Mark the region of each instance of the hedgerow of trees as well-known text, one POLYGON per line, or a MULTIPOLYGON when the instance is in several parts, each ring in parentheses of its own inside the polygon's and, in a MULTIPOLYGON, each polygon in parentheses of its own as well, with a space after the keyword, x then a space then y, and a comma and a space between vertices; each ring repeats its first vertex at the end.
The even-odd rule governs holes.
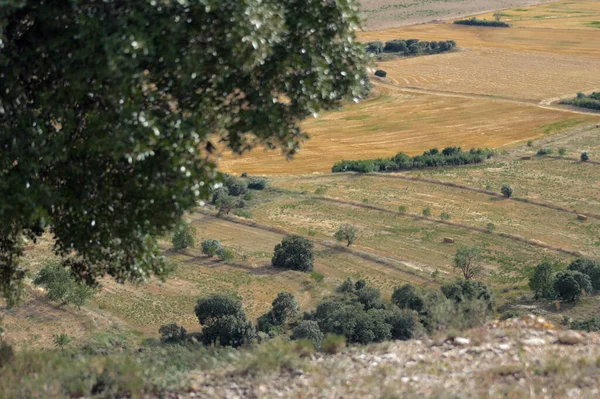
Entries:
POLYGON ((399 55, 408 56, 435 54, 441 53, 453 50, 456 48, 456 43, 454 40, 440 41, 421 41, 418 39, 410 39, 406 40, 396 39, 383 43, 380 41, 370 42, 366 43, 365 51, 372 54, 391 53, 399 55))
POLYGON ((103 1, 45 2, 5 0, 0 8, 0 244, 0 293, 11 306, 18 303, 27 271, 21 266, 24 236, 32 240, 51 229, 56 253, 79 279, 91 285, 107 274, 119 281, 145 281, 152 275, 164 277, 168 265, 155 239, 172 231, 184 213, 209 196, 209 190, 221 179, 211 155, 219 147, 241 154, 256 146, 279 147, 286 156, 293 156, 307 136, 298 123, 309 115, 338 107, 344 99, 360 98, 369 91, 364 46, 355 39, 361 20, 354 0, 305 0, 300 7, 297 0, 266 1, 246 0, 242 8, 237 0, 205 1, 103 1))
POLYGON ((433 148, 425 152, 421 155, 411 157, 401 152, 390 158, 383 158, 368 160, 344 160, 336 162, 332 168, 332 172, 343 172, 352 171, 364 173, 420 169, 429 167, 452 166, 481 163, 495 155, 495 151, 490 149, 472 149, 468 152, 463 152, 461 147, 446 147, 440 152, 437 148, 433 148))
POLYGON ((566 99, 561 101, 561 104, 566 104, 589 109, 600 110, 600 92, 595 92, 589 95, 585 95, 584 93, 578 93, 576 97, 571 99, 566 99))
POLYGON ((474 17, 473 18, 462 20, 457 20, 453 23, 456 24, 474 26, 499 27, 507 28, 511 26, 508 23, 502 22, 498 20, 494 20, 494 21, 478 19, 474 17))

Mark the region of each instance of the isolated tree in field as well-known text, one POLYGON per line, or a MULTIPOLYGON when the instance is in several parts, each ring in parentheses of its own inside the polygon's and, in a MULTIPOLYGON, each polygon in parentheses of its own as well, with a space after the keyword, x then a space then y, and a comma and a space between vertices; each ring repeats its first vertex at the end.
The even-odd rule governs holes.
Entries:
POLYGON ((172 236, 172 242, 173 248, 177 250, 184 249, 189 247, 192 248, 194 247, 196 232, 196 228, 186 221, 182 220, 177 226, 172 236))
POLYGON ((500 21, 503 15, 504 14, 500 11, 496 11, 493 15, 493 16, 496 21, 500 21))
POLYGON ((215 294, 208 297, 202 298, 199 299, 195 307, 195 313, 201 325, 209 325, 213 323, 218 319, 226 316, 243 317, 245 318, 245 314, 242 310, 242 305, 240 300, 230 296, 219 294, 215 294))
POLYGON ((224 215, 228 215, 236 206, 237 205, 237 201, 234 197, 227 195, 222 195, 218 200, 216 204, 216 205, 218 209, 217 217, 219 217, 224 214, 224 215))
POLYGON ((582 152, 580 158, 581 161, 584 162, 588 161, 589 159, 589 154, 588 156, 587 152, 582 152))
POLYGON ((91 285, 107 273, 119 281, 143 281, 153 274, 163 276, 168 268, 155 239, 172 230, 186 211, 208 197, 209 191, 220 178, 212 154, 218 146, 240 154, 256 146, 279 147, 286 156, 293 156, 307 136, 297 122, 320 111, 337 108, 344 98, 359 98, 369 90, 363 45, 355 39, 360 20, 356 3, 352 0, 321 1, 274 0, 168 1, 99 1, 47 2, 4 0, 0 9, 0 293, 11 304, 17 303, 26 271, 19 264, 23 251, 23 236, 32 239, 51 229, 55 242, 54 251, 77 276, 91 285))
POLYGON ((272 265, 276 267, 307 272, 313 271, 314 263, 313 244, 305 238, 297 235, 289 235, 284 238, 281 243, 276 245, 274 249, 274 254, 272 260, 272 265))
POLYGON ((537 265, 533 274, 529 280, 529 287, 534 292, 536 299, 554 299, 556 295, 554 288, 554 283, 555 281, 553 268, 551 264, 547 262, 537 265))
POLYGON ((338 229, 335 234, 335 239, 339 242, 346 242, 348 247, 352 244, 357 240, 358 236, 357 230, 355 226, 351 224, 346 223, 341 225, 338 229))
POLYGON ((512 197, 514 191, 510 185, 504 184, 506 185, 502 185, 501 190, 502 195, 508 198, 512 197))
POLYGON ((460 270, 466 280, 469 280, 478 275, 482 273, 483 269, 481 262, 481 250, 477 247, 469 247, 463 246, 457 250, 453 260, 453 266, 460 270))
POLYGON ((565 147, 560 147, 558 151, 558 152, 561 157, 565 155, 567 151, 565 147))

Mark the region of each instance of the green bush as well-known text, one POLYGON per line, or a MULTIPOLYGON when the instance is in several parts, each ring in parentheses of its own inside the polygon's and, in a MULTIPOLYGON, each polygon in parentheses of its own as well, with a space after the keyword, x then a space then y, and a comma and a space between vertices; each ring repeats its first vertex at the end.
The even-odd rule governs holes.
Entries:
POLYGON ((172 244, 173 248, 177 250, 184 249, 189 247, 192 248, 194 247, 196 232, 196 228, 190 223, 182 220, 177 226, 174 231, 172 235, 172 244))
POLYGON ((218 209, 217 218, 224 214, 227 215, 240 204, 240 200, 228 195, 223 195, 217 200, 216 205, 218 209))
POLYGON ((240 196, 246 193, 248 189, 248 185, 246 181, 240 178, 233 176, 227 176, 225 180, 224 184, 227 188, 229 195, 234 196, 240 196))
POLYGON ((367 311, 371 309, 381 309, 385 308, 385 302, 381 299, 379 290, 374 287, 365 287, 355 290, 356 300, 363 305, 364 310, 367 311))
POLYGON ((414 310, 418 312, 422 311, 424 307, 424 300, 422 294, 413 286, 409 284, 406 284, 400 287, 395 287, 390 301, 401 309, 407 309, 414 310))
POLYGON ((291 320, 297 317, 299 312, 299 306, 295 297, 291 293, 285 292, 280 292, 272 303, 272 308, 271 312, 273 316, 273 320, 279 325, 288 323, 291 320))
POLYGON ((387 72, 383 70, 379 69, 377 70, 376 70, 374 74, 379 77, 385 78, 387 76, 387 72))
POLYGON ((202 329, 202 338, 205 345, 217 344, 223 346, 228 346, 237 347, 250 342, 255 335, 255 331, 254 326, 243 317, 239 317, 228 315, 220 318, 202 329))
POLYGON ((495 300, 493 291, 481 282, 470 280, 459 280, 453 283, 446 284, 441 287, 441 291, 445 297, 457 303, 475 300, 480 300, 485 302, 490 310, 495 300))
POLYGON ((596 110, 600 110, 600 92, 595 92, 588 96, 583 93, 578 93, 577 98, 562 100, 560 104, 566 104, 578 107, 587 108, 596 110))
POLYGON ((227 187, 223 186, 212 191, 212 197, 211 202, 213 205, 217 205, 220 199, 224 197, 229 196, 229 193, 227 187))
POLYGON ((558 150, 559 155, 562 156, 566 155, 567 151, 568 150, 564 147, 560 147, 558 150))
POLYGON ((551 264, 547 262, 544 262, 535 267, 533 275, 529 278, 529 286, 534 293, 536 298, 553 299, 557 296, 554 290, 554 283, 555 281, 553 268, 551 264))
POLYGON ((422 212, 423 216, 428 217, 432 216, 431 215, 431 208, 429 207, 427 207, 422 210, 422 212))
POLYGON ((337 289, 337 291, 341 293, 350 293, 354 292, 355 288, 355 284, 353 280, 349 276, 337 289))
POLYGON ((289 235, 284 238, 281 243, 276 245, 274 249, 274 254, 272 260, 272 265, 276 267, 307 272, 313 271, 314 263, 313 244, 304 237, 296 235, 289 235))
POLYGON ((511 187, 510 185, 504 184, 506 185, 502 185, 501 190, 502 195, 508 198, 512 197, 514 191, 511 187))
POLYGON ((486 224, 486 232, 491 234, 492 233, 494 232, 496 226, 492 223, 491 222, 486 224))
POLYGON ((220 242, 218 240, 212 239, 206 239, 201 242, 201 252, 209 257, 211 257, 215 256, 222 247, 220 242))
POLYGON ((323 340, 321 345, 321 349, 326 353, 331 354, 336 354, 341 352, 345 349, 346 345, 346 341, 344 337, 345 336, 341 336, 333 334, 327 334, 323 340))
POLYGON ((163 342, 172 342, 172 343, 184 341, 187 337, 187 332, 184 327, 178 325, 174 323, 170 323, 172 324, 162 325, 159 329, 159 333, 163 342))
POLYGON ((72 337, 70 337, 66 334, 62 333, 60 334, 55 334, 51 337, 53 337, 53 342, 55 346, 61 349, 63 349, 67 346, 72 342, 72 337))
POLYGON ((579 258, 570 263, 567 269, 569 270, 578 271, 588 276, 592 284, 592 288, 596 291, 600 291, 600 265, 595 261, 591 259, 585 258, 579 258))
POLYGON ((538 156, 551 155, 553 151, 549 148, 542 148, 538 150, 537 154, 538 156))
POLYGON ((268 183, 266 179, 262 178, 251 177, 248 182, 248 189, 255 190, 263 190, 267 187, 268 183))
POLYGON ((252 219, 252 215, 250 211, 243 209, 237 209, 233 211, 233 214, 239 217, 245 218, 248 219, 252 219))
POLYGON ((584 162, 588 161, 589 159, 589 154, 588 156, 587 152, 582 152, 580 158, 581 161, 584 162))
POLYGON ((570 328, 574 330, 582 330, 590 332, 600 331, 600 317, 595 316, 588 319, 577 321, 572 321, 570 328))
POLYGON ((416 338, 422 328, 421 324, 418 320, 418 316, 413 312, 398 310, 393 310, 388 313, 387 318, 387 323, 391 325, 391 338, 395 340, 407 340, 416 338))
POLYGON ((213 294, 213 295, 199 299, 195 307, 195 313, 201 325, 210 325, 220 318, 227 316, 232 316, 241 318, 245 318, 245 314, 242 310, 241 302, 239 299, 229 296, 221 294, 213 294))
POLYGON ((534 141, 530 140, 527 142, 527 146, 529 147, 533 147, 533 142, 534 141))
POLYGON ((298 324, 293 330, 291 337, 292 340, 307 339, 313 342, 316 348, 320 348, 324 337, 323 333, 320 330, 317 322, 310 320, 301 320, 298 324))
POLYGON ((447 220, 451 219, 451 215, 449 213, 443 212, 440 214, 440 218, 443 220, 447 220))
POLYGON ((461 246, 457 250, 453 259, 453 267, 460 270, 465 280, 469 280, 483 273, 483 267, 481 263, 482 252, 480 248, 474 247, 461 246))
POLYGON ((217 249, 216 254, 219 258, 220 260, 225 261, 229 261, 234 259, 235 255, 233 251, 229 249, 224 247, 219 247, 221 248, 217 249))
POLYGON ((555 279, 554 289, 559 297, 566 301, 576 302, 584 293, 590 293, 592 288, 590 280, 588 276, 578 271, 566 270, 556 274, 555 279))
POLYGON ((85 304, 95 293, 92 288, 83 283, 77 282, 71 270, 67 269, 57 262, 53 262, 45 266, 38 272, 33 281, 34 286, 43 287, 47 291, 46 296, 49 301, 58 302, 62 304, 73 304, 79 308, 85 304))
POLYGON ((383 42, 379 41, 375 41, 373 42, 367 42, 365 47, 365 51, 369 53, 378 54, 382 52, 383 52, 384 45, 383 42))

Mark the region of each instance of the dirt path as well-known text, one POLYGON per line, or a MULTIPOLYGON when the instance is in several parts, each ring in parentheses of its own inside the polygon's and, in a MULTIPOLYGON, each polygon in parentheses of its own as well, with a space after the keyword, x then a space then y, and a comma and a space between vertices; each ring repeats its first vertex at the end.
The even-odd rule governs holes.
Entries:
POLYGON ((406 93, 424 94, 448 97, 493 101, 534 107, 568 113, 588 115, 600 115, 599 111, 592 110, 576 109, 574 107, 553 105, 553 103, 569 96, 567 95, 543 100, 539 102, 535 101, 529 101, 515 98, 471 93, 466 93, 446 91, 441 90, 425 89, 407 86, 401 86, 397 83, 390 83, 377 79, 373 84, 406 93))

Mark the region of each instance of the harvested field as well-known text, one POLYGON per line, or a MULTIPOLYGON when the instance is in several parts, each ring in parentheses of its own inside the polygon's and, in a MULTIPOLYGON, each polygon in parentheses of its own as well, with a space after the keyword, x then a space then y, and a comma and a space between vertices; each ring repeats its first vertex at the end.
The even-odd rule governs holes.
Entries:
POLYGON ((491 10, 530 5, 545 2, 532 0, 506 0, 478 1, 474 0, 452 1, 427 0, 423 1, 393 0, 362 0, 361 5, 362 16, 366 19, 365 27, 370 30, 376 30, 387 29, 392 27, 410 25, 428 22, 434 20, 448 19, 485 12, 491 10))

